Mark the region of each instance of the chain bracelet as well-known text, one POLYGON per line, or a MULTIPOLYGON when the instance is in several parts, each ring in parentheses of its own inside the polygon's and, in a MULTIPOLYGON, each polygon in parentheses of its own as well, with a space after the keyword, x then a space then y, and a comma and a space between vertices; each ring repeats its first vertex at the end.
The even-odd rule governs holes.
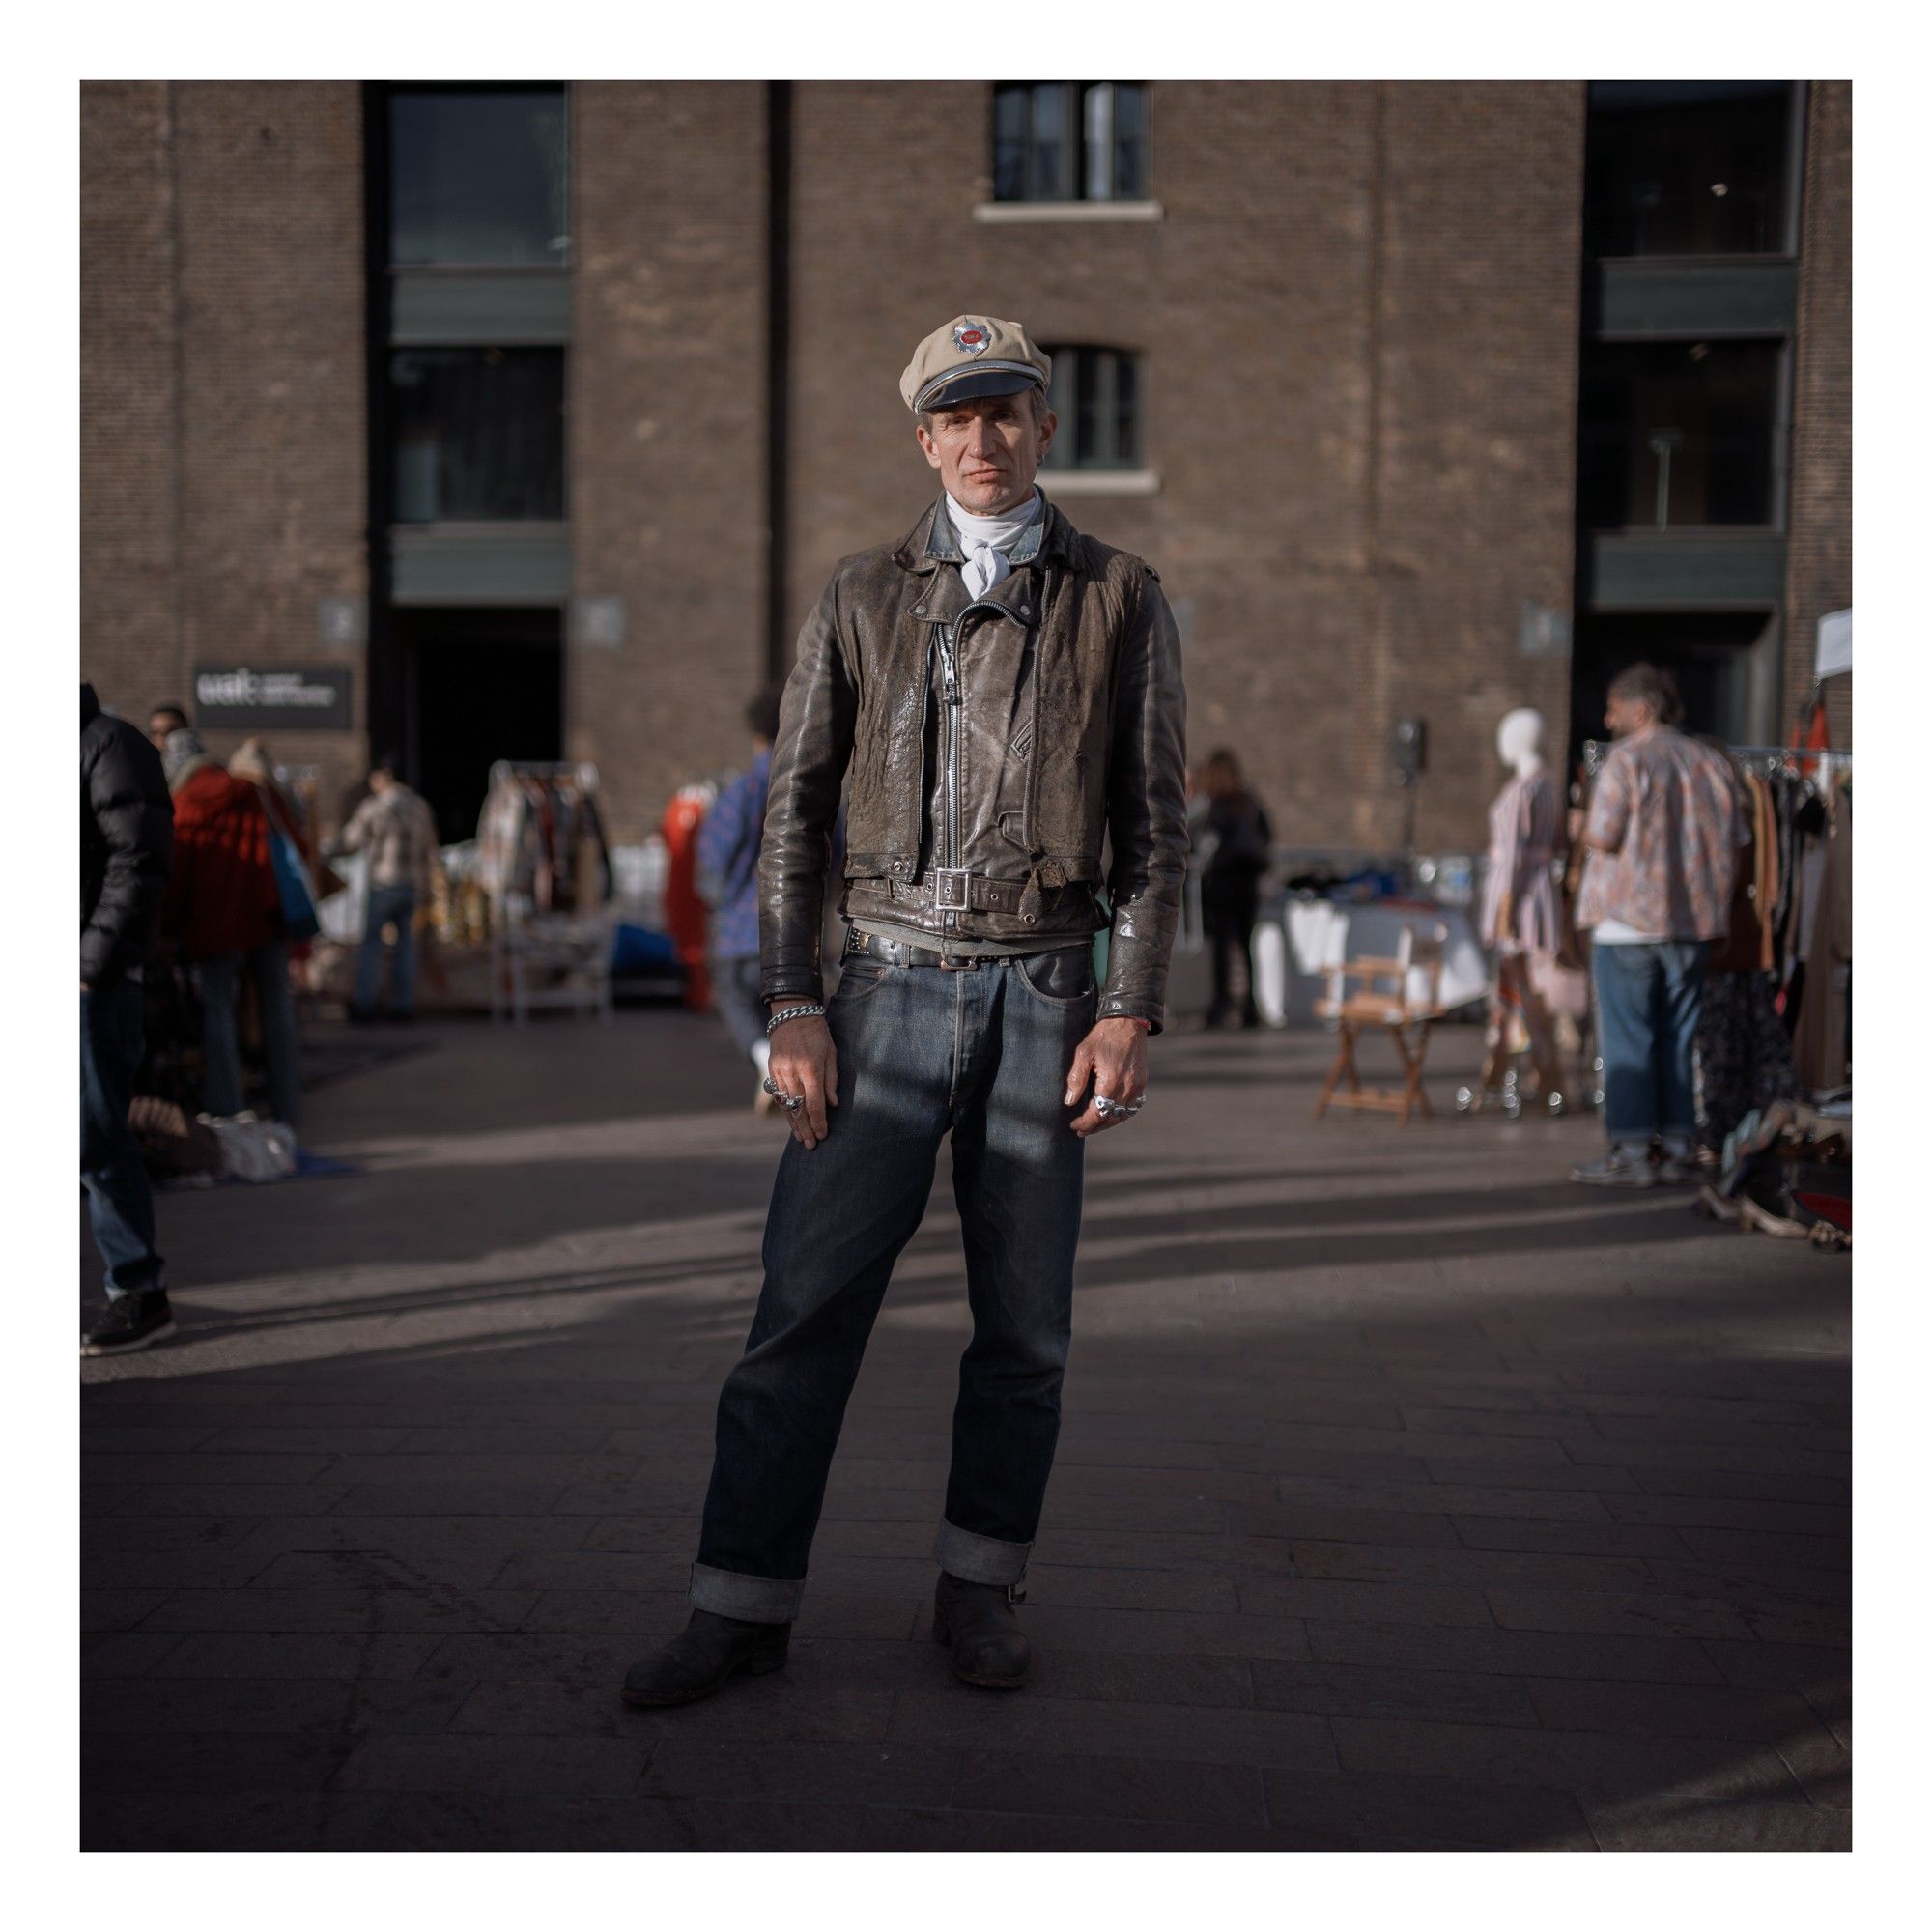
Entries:
POLYGON ((767 1037, 771 1036, 781 1025, 793 1019, 824 1015, 828 1009, 822 1003, 808 1003, 784 1009, 771 1017, 767 1025, 767 1037))

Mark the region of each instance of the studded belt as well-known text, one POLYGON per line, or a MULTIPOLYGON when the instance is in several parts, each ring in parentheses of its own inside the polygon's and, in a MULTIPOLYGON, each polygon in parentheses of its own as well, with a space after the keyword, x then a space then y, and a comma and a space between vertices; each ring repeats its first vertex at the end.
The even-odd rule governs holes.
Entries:
POLYGON ((964 971, 1036 955, 1037 949, 1033 952, 981 955, 957 955, 855 929, 848 929, 843 950, 843 957, 864 956, 891 966, 931 968, 949 971, 964 971))

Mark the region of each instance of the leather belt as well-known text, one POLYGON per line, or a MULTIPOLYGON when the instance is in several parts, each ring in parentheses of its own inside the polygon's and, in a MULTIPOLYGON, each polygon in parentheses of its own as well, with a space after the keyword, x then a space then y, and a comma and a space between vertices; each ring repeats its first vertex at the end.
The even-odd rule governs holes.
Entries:
POLYGON ((892 966, 931 968, 949 971, 967 971, 1018 958, 1035 956, 1032 952, 983 955, 957 955, 851 928, 847 932, 843 952, 844 957, 863 955, 892 966))

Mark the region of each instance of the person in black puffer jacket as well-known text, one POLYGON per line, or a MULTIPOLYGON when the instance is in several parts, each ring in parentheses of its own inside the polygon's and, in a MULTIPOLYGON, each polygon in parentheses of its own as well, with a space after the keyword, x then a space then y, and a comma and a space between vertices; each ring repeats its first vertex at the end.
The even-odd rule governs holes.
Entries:
POLYGON ((156 1251, 153 1193, 128 1119, 132 1081, 143 1051, 142 968, 167 882, 172 851, 173 810, 158 753, 135 727, 103 713, 91 686, 81 686, 80 856, 81 864, 81 1171, 95 1238, 105 1264, 108 1309, 82 1336, 82 1355, 131 1352, 173 1334, 162 1257, 156 1251))

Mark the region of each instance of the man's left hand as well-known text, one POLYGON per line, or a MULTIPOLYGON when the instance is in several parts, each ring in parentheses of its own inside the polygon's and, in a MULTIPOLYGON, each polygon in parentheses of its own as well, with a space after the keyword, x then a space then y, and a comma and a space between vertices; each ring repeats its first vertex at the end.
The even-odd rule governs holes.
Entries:
POLYGON ((1077 1047, 1067 1078, 1065 1105, 1076 1106, 1092 1082, 1093 1098, 1072 1124, 1072 1130, 1084 1139, 1121 1123, 1128 1117, 1123 1111, 1102 1115, 1096 1103, 1104 1096, 1118 1108, 1135 1109, 1142 1103, 1148 1084, 1148 1053, 1145 1029, 1132 1018, 1112 1017, 1099 1020, 1077 1047))

